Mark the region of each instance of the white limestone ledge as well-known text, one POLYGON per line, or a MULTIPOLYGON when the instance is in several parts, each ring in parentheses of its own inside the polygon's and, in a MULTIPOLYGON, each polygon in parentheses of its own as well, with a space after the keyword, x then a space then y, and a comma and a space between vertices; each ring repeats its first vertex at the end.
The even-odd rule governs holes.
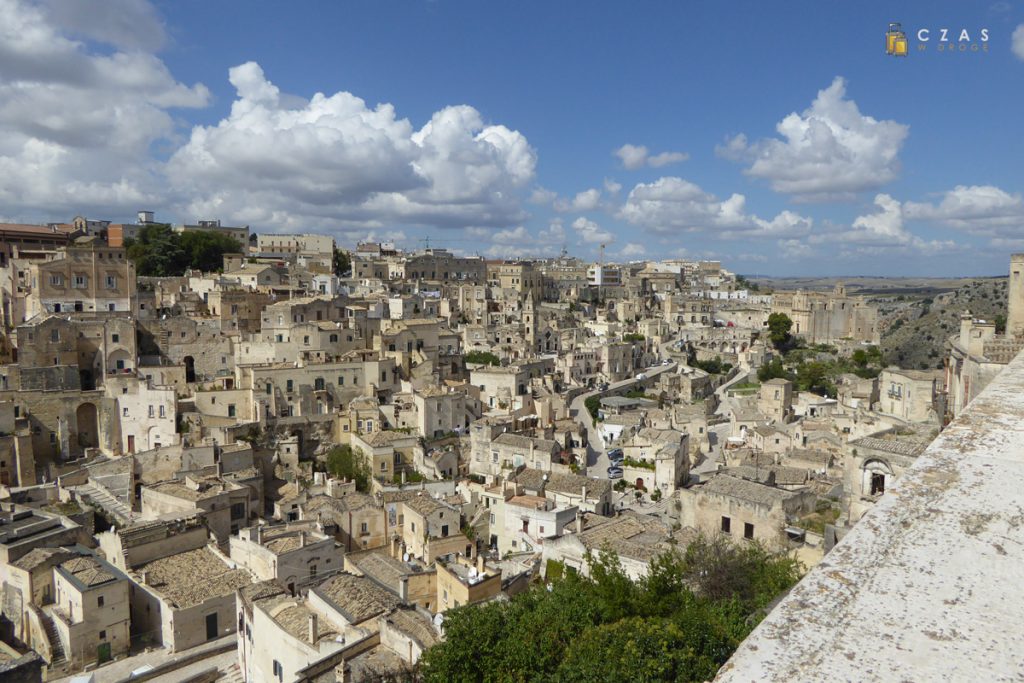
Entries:
POLYGON ((788 594, 742 644, 715 677, 716 683, 840 681, 874 682, 967 681, 974 683, 1024 680, 1024 357, 1021 353, 932 444, 833 551, 788 594))

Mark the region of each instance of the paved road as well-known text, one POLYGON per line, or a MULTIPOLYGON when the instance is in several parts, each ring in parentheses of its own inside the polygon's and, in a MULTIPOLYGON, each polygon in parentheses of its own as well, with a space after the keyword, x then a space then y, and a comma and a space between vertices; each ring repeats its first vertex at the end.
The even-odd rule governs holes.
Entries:
MULTIPOLYGON (((596 395, 603 395, 618 389, 638 384, 635 376, 628 379, 613 383, 604 392, 598 391, 592 391, 580 395, 573 400, 570 406, 570 416, 575 418, 586 428, 588 441, 587 470, 588 477, 607 478, 607 469, 610 464, 602 444, 598 431, 585 406, 585 401, 590 397, 596 395)), ((645 373, 649 379, 663 372, 676 369, 676 363, 671 365, 656 365, 644 370, 637 370, 636 374, 645 373)))

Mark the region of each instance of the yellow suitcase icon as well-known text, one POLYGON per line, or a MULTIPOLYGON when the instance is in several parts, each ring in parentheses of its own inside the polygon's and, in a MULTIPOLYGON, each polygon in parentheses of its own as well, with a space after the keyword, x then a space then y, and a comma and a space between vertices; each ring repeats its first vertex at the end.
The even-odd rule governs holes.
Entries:
POLYGON ((907 56, 908 52, 908 44, 906 34, 902 29, 900 23, 889 23, 889 27, 886 33, 886 53, 890 55, 899 56, 907 56))

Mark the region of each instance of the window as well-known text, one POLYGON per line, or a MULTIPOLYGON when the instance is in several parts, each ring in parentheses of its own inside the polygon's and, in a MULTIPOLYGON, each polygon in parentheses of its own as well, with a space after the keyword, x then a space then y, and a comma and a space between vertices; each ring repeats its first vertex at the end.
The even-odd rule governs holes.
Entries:
POLYGON ((286 389, 289 393, 293 391, 293 380, 289 379, 286 383, 286 389))
POLYGON ((303 344, 305 345, 309 345, 309 336, 307 335, 303 337, 303 344))
POLYGON ((59 331, 60 330, 54 329, 52 330, 51 331, 51 341, 54 342, 60 342, 59 331))
POLYGON ((871 475, 871 491, 870 495, 882 495, 885 491, 885 474, 880 472, 873 472, 871 475))
POLYGON ((277 660, 273 660, 273 675, 277 677, 279 681, 283 681, 283 668, 281 664, 277 660))
POLYGON ((49 281, 51 285, 56 286, 63 286, 63 278, 60 274, 50 275, 49 281))
POLYGON ((106 275, 106 289, 117 289, 117 277, 113 275, 106 275))
POLYGON ((360 526, 360 534, 363 535, 369 535, 368 523, 366 522, 362 522, 360 526))
POLYGON ((236 405, 234 404, 229 404, 228 407, 228 417, 235 417, 236 415, 236 405))
POLYGON ((387 470, 387 462, 382 460, 380 468, 382 472, 386 472, 387 470))
POLYGON ((754 525, 749 523, 744 523, 744 539, 754 539, 754 525))
POLYGON ((111 339, 112 343, 119 343, 119 334, 116 334, 116 333, 111 335, 111 339))
POLYGON ((155 414, 155 410, 153 405, 149 405, 148 408, 148 416, 149 418, 153 418, 155 414))
POLYGON ((73 280, 73 288, 85 288, 87 285, 87 279, 84 275, 80 275, 76 274, 73 280))
POLYGON ((447 537, 448 535, 449 526, 447 525, 442 525, 441 530, 441 536, 443 537, 447 537))
MULTIPOLYGON (((97 606, 99 607, 103 607, 104 605, 104 596, 98 596, 97 601, 97 606)), ((100 637, 103 638, 102 634, 100 637)))
POLYGON ((232 519, 242 519, 246 517, 245 503, 232 503, 230 510, 230 514, 232 519))
MULTIPOLYGON (((100 630, 98 636, 100 640, 105 640, 106 638, 106 631, 104 630, 100 630)), ((101 604, 102 602, 102 598, 100 598, 101 604)))
POLYGON ((116 304, 114 303, 109 303, 108 306, 108 311, 112 312, 116 311, 116 304))
POLYGON ((166 410, 164 405, 160 405, 159 408, 159 417, 161 418, 165 418, 166 416, 166 410))
POLYGON ((338 387, 339 386, 343 386, 344 384, 344 378, 343 376, 339 376, 337 380, 338 387))
POLYGON ((721 531, 724 533, 731 533, 731 519, 726 516, 721 516, 721 531))
POLYGON ((123 417, 128 417, 129 413, 129 409, 126 407, 124 407, 122 413, 123 417))
POLYGON ((492 512, 489 517, 489 523, 493 525, 494 523, 495 525, 495 516, 492 512))

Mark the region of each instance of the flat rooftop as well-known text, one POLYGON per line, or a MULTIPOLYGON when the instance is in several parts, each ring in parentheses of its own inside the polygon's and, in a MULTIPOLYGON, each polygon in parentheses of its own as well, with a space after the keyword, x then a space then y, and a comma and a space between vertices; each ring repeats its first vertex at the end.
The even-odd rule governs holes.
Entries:
POLYGON ((714 680, 720 683, 759 681, 846 681, 900 683, 907 681, 1020 681, 1024 673, 1023 589, 1020 580, 1024 563, 1024 355, 1019 355, 940 435, 832 551, 773 610, 736 651, 714 680))

